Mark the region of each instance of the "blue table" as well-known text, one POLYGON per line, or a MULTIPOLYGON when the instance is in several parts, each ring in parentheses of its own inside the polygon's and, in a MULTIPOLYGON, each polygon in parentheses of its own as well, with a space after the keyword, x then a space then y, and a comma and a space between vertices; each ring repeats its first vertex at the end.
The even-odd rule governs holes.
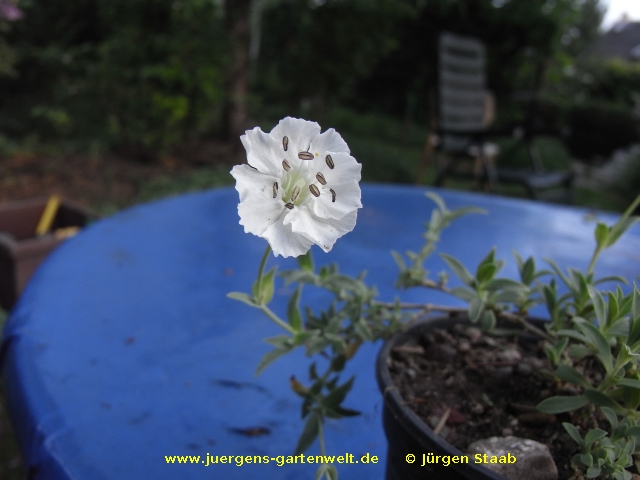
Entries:
MULTIPOLYGON (((248 478, 290 479, 313 478, 314 465, 228 465, 166 464, 165 455, 291 455, 301 428, 299 400, 287 387, 290 374, 306 379, 308 362, 301 353, 278 361, 257 378, 253 376, 258 361, 269 348, 261 339, 280 332, 271 322, 246 305, 225 298, 228 291, 249 291, 265 246, 264 240, 243 233, 236 213, 237 191, 226 188, 138 206, 96 223, 55 251, 36 273, 7 323, 0 357, 10 412, 28 468, 34 480, 86 480, 248 478), (239 431, 252 428, 269 434, 248 436, 239 431)), ((553 257, 564 267, 586 268, 593 248, 593 220, 582 210, 504 198, 441 190, 450 208, 475 204, 489 210, 488 216, 474 215, 453 224, 444 234, 440 248, 474 266, 496 244, 499 257, 509 260, 504 275, 517 276, 511 250, 538 258, 553 257)), ((400 294, 405 301, 452 301, 424 289, 400 293, 392 288, 398 271, 388 251, 420 248, 424 223, 433 207, 421 188, 364 185, 361 209, 355 230, 338 241, 329 255, 314 248, 316 264, 338 261, 343 272, 355 274, 366 268, 369 282, 378 285, 381 300, 400 294)), ((349 369, 359 373, 348 406, 364 411, 363 416, 328 423, 326 431, 329 454, 378 455, 379 464, 341 466, 341 478, 382 479, 387 446, 381 426, 381 397, 375 384, 373 362, 380 344, 363 348, 349 369)), ((603 253, 597 275, 618 274, 633 280, 640 274, 640 229, 636 226, 612 249, 603 253)), ((280 285, 272 308, 283 312, 290 292, 280 285)), ((429 263, 432 273, 446 268, 439 257, 429 263)), ((294 259, 277 259, 281 269, 294 267, 294 259)), ((311 295, 307 302, 317 307, 320 299, 311 295)), ((604 221, 613 222, 615 217, 602 214, 604 221)))

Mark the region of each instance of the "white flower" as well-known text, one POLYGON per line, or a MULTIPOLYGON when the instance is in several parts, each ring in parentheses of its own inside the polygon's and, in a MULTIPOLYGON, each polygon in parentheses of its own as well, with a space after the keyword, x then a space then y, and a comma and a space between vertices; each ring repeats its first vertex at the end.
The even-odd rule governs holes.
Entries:
POLYGON ((337 239, 352 230, 356 224, 357 211, 361 206, 361 191, 358 183, 361 177, 361 165, 351 156, 347 144, 333 128, 321 133, 317 123, 295 118, 286 117, 269 133, 264 133, 259 127, 246 131, 241 140, 247 152, 248 164, 236 165, 231 172, 236 181, 236 187, 240 197, 238 212, 246 233, 251 233, 267 240, 276 256, 295 257, 305 254, 315 242, 326 252, 330 251, 337 239))

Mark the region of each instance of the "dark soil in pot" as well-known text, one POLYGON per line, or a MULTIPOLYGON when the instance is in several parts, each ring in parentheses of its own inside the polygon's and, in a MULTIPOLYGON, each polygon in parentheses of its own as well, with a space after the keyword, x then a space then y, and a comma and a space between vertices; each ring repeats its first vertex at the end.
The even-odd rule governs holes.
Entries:
MULTIPOLYGON (((554 458, 561 479, 567 479, 574 473, 570 463, 572 456, 578 452, 577 446, 562 427, 562 422, 571 422, 583 432, 599 424, 592 414, 585 414, 585 408, 578 413, 550 415, 537 411, 534 407, 545 398, 555 395, 570 395, 579 393, 570 386, 557 382, 549 372, 552 368, 542 349, 542 343, 532 337, 521 337, 513 335, 499 337, 483 334, 478 328, 471 326, 465 317, 442 317, 418 323, 386 344, 378 360, 378 378, 381 388, 385 392, 385 409, 389 410, 389 385, 385 385, 384 369, 388 378, 397 389, 402 404, 412 410, 424 423, 433 429, 441 422, 438 441, 444 440, 460 452, 466 452, 468 445, 476 440, 497 436, 513 436, 535 440, 548 446, 554 458)), ((587 376, 601 374, 593 365, 585 364, 587 376)), ((489 476, 466 475, 460 478, 504 478, 488 472, 489 476)), ((391 412, 385 410, 385 428, 389 437, 389 420, 391 412)), ((426 452, 395 452, 400 462, 407 453, 421 454, 426 452)), ((452 478, 454 473, 450 467, 446 478, 452 478)), ((388 468, 387 480, 400 476, 390 474, 388 468)), ((393 439, 389 438, 390 459, 393 439)))

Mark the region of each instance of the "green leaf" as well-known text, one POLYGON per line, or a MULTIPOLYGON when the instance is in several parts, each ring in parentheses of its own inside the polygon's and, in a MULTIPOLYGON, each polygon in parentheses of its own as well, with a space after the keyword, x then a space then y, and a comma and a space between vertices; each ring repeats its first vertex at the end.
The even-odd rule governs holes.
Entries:
POLYGON ((480 324, 482 331, 489 332, 493 330, 496 324, 496 318, 494 312, 491 310, 487 310, 483 312, 480 320, 480 324))
POLYGON ((303 430, 296 447, 294 455, 299 455, 308 449, 313 443, 319 434, 321 418, 317 412, 312 411, 307 418, 303 430))
POLYGON ((614 430, 615 430, 618 425, 617 415, 616 414, 611 408, 605 407, 601 407, 600 409, 607 419, 611 425, 613 431, 614 430))
POLYGON ((603 277, 593 282, 593 286, 598 285, 602 283, 615 281, 624 284, 628 284, 628 280, 625 278, 620 276, 614 275, 613 276, 609 276, 603 277))
POLYGON ((475 297, 469 302, 468 315, 471 323, 476 323, 481 317, 484 310, 485 303, 481 298, 475 297))
POLYGON ((581 386, 585 388, 590 388, 591 386, 585 377, 578 372, 573 368, 567 364, 561 362, 555 371, 555 375, 562 380, 566 382, 570 382, 581 386))
POLYGON ((601 468, 596 466, 591 466, 593 467, 589 467, 586 473, 586 477, 589 478, 595 478, 599 476, 601 472, 601 468))
POLYGON ((627 217, 622 216, 616 224, 611 227, 608 237, 607 242, 605 246, 609 247, 616 243, 619 238, 636 222, 640 221, 640 217, 635 216, 627 217))
POLYGON ((425 191, 425 196, 432 200, 436 204, 438 208, 441 212, 445 213, 448 211, 446 207, 445 203, 441 196, 433 192, 431 192, 427 191, 426 193, 425 191))
POLYGON ((584 440, 586 445, 589 445, 598 440, 606 436, 607 432, 601 429, 597 428, 589 431, 585 436, 584 440))
POLYGON ((297 261, 299 266, 303 271, 312 272, 314 271, 314 266, 312 254, 311 249, 305 254, 297 257, 297 261))
POLYGON ((609 228, 607 225, 601 222, 598 222, 595 229, 595 240, 599 246, 604 246, 606 245, 609 228))
POLYGON ((523 291, 527 289, 526 285, 520 282, 505 278, 500 278, 496 279, 492 279, 485 285, 485 289, 489 291, 494 291, 502 289, 510 289, 519 290, 523 291))
POLYGON ((253 293, 259 305, 266 305, 272 300, 274 292, 274 279, 277 268, 278 267, 274 267, 263 275, 262 278, 256 280, 253 286, 253 293))
POLYGON ((627 435, 633 437, 634 441, 635 441, 636 445, 640 445, 640 426, 632 426, 634 427, 630 427, 627 431, 627 435))
POLYGON ((354 324, 354 329, 356 334, 364 341, 373 341, 373 333, 365 321, 361 318, 356 322, 354 324))
POLYGON ((584 396, 591 402, 600 407, 607 407, 620 414, 624 414, 625 410, 613 400, 605 394, 596 390, 590 389, 585 389, 584 396))
POLYGON ((554 414, 566 412, 578 409, 588 404, 589 400, 583 395, 577 396, 555 396, 547 398, 538 404, 536 408, 545 413, 554 414))
POLYGON ((287 311, 287 315, 288 321, 292 328, 296 331, 302 331, 302 317, 300 312, 299 303, 301 295, 302 288, 302 284, 298 284, 288 303, 287 311))
POLYGON ((259 363, 255 374, 256 376, 260 375, 265 368, 272 363, 278 358, 283 355, 291 351, 291 348, 283 348, 279 349, 272 350, 266 353, 262 358, 259 363))
POLYGON ((587 467, 591 467, 593 464, 593 458, 591 454, 583 454, 579 456, 581 463, 587 467))
MULTIPOLYGON (((576 322, 575 326, 583 332, 591 341, 592 344, 596 347, 597 357, 601 362, 607 373, 611 373, 613 366, 611 353, 611 349, 606 338, 604 336, 594 325, 585 321, 583 322, 576 322)), ((574 320, 578 318, 577 316, 574 320)))
POLYGON ((469 286, 473 286, 474 280, 470 273, 458 259, 449 255, 442 253, 440 253, 441 258, 446 262, 449 267, 463 283, 469 286))
POLYGON ((576 443, 581 447, 582 447, 584 443, 578 431, 575 426, 569 423, 565 422, 561 423, 567 432, 576 443))
POLYGON ((476 274, 476 278, 481 285, 488 281, 492 279, 495 275, 497 271, 497 265, 493 263, 489 264, 480 265, 477 270, 476 274))
POLYGON ((567 277, 553 260, 549 259, 545 259, 545 263, 546 261, 552 268, 555 272, 563 281, 567 287, 571 288, 571 282, 568 277, 567 277))
POLYGON ((340 406, 334 409, 336 413, 337 413, 343 417, 350 417, 357 416, 361 415, 361 412, 355 410, 344 408, 340 406))
POLYGON ((351 389, 356 376, 352 376, 349 380, 340 386, 333 389, 322 401, 323 406, 325 406, 333 410, 335 410, 342 402, 348 393, 351 389))
POLYGON ((600 328, 604 328, 607 324, 606 309, 604 300, 601 294, 594 287, 589 287, 588 291, 591 298, 599 325, 600 328))
POLYGON ((258 306, 254 299, 254 297, 248 294, 240 292, 231 292, 227 294, 227 297, 236 300, 240 301, 244 303, 253 307, 254 307, 258 306))
POLYGON ((611 291, 608 294, 608 306, 607 319, 609 324, 616 321, 618 317, 619 311, 619 306, 618 301, 615 295, 611 291))
POLYGON ((406 266, 404 261, 402 257, 399 253, 395 251, 391 251, 391 254, 393 257, 400 270, 402 271, 406 270, 406 266))
POLYGON ((632 297, 630 317, 631 317, 631 324, 630 331, 628 337, 627 344, 633 347, 640 341, 640 292, 638 289, 636 284, 634 282, 632 297))
POLYGON ((580 360, 592 354, 592 351, 586 345, 582 344, 572 344, 567 348, 567 352, 570 358, 574 360, 580 360))
POLYGON ((627 378, 622 378, 624 379, 621 379, 617 382, 619 386, 622 386, 640 390, 640 380, 627 378))
POLYGON ((271 337, 268 337, 263 340, 268 343, 278 348, 283 348, 292 347, 292 338, 288 335, 282 334, 271 337))
POLYGON ((454 288, 450 292, 451 294, 467 302, 472 300, 477 297, 477 293, 474 291, 464 287, 459 286, 454 288))
MULTIPOLYGON (((299 283, 317 284, 319 283, 320 277, 312 272, 310 272, 303 270, 288 270, 281 273, 280 275, 284 280, 286 286, 292 283, 301 282, 299 283)), ((326 268, 323 266, 324 271, 326 272, 326 268)))
POLYGON ((520 273, 523 284, 529 285, 533 281, 535 272, 535 263, 533 257, 529 257, 525 262, 522 268, 520 273))

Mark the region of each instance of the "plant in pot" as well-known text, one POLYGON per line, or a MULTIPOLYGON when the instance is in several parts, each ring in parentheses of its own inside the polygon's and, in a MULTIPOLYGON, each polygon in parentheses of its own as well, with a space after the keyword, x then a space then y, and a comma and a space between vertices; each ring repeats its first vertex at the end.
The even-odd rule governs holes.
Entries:
MULTIPOLYGON (((516 252, 520 280, 497 277, 504 263, 491 250, 472 273, 453 256, 439 254, 464 285, 450 289, 446 272, 433 279, 423 264, 435 252, 442 230, 459 216, 480 211, 472 206, 450 211, 438 195, 426 194, 436 205, 427 224, 424 244, 418 252, 392 253, 399 267, 398 288, 433 288, 469 302, 467 307, 378 301, 376 289, 364 283, 364 273, 356 278, 340 273, 337 264, 315 268, 309 248, 315 243, 328 252, 338 238, 353 229, 360 204, 360 166, 351 155, 345 141, 332 128, 321 134, 317 123, 286 117, 268 134, 257 128, 240 137, 247 151, 248 164, 235 166, 232 171, 240 197, 239 214, 246 231, 269 240, 251 293, 232 292, 228 296, 262 311, 285 332, 265 340, 274 347, 258 364, 258 374, 273 361, 299 347, 312 357, 308 380, 290 378, 291 389, 301 398, 304 427, 293 455, 301 455, 318 439, 321 457, 325 455, 324 420, 359 414, 344 403, 355 379, 342 380, 341 373, 363 343, 389 338, 379 355, 377 376, 385 399, 384 421, 389 443, 387 479, 411 479, 433 474, 438 478, 600 478, 631 479, 635 469, 634 456, 640 443, 637 407, 640 403, 640 293, 635 285, 625 293, 622 278, 596 278, 595 267, 598 257, 638 219, 630 215, 640 202, 639 196, 613 227, 598 222, 595 231, 596 248, 586 273, 570 269, 565 272, 549 259, 549 270, 537 270, 533 258, 522 259, 516 252), (273 297, 277 267, 265 270, 270 254, 297 257, 299 268, 280 273, 285 283, 295 286, 283 319, 268 306, 273 297), (299 308, 304 287, 322 288, 333 294, 333 300, 321 311, 299 308), (528 312, 538 304, 546 305, 550 319, 542 321, 530 318, 528 312), (601 290, 601 285, 617 284, 614 289, 601 290), (435 312, 441 315, 435 320, 427 316, 435 312)), ((333 463, 320 463, 315 478, 337 479, 337 471, 333 463)))

